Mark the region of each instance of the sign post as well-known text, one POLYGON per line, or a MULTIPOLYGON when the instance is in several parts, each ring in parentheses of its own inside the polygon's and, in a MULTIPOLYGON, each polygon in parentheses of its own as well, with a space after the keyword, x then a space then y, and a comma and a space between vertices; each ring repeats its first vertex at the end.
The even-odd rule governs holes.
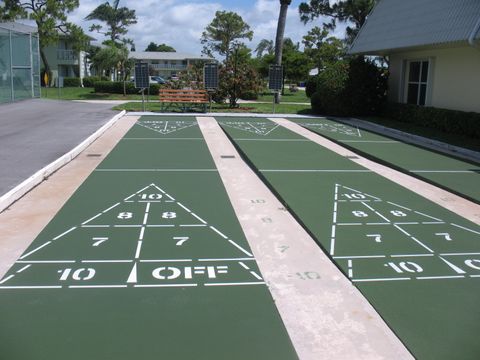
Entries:
POLYGON ((212 95, 218 88, 218 64, 216 63, 209 63, 204 65, 204 86, 208 93, 209 94, 210 112, 212 111, 212 95))
POLYGON ((144 92, 146 88, 149 88, 149 78, 148 63, 137 62, 136 64, 135 62, 135 87, 141 91, 142 95, 142 107, 144 113, 145 111, 145 96, 144 92))
MULTIPOLYGON (((283 67, 280 65, 270 65, 269 68, 269 89, 272 90, 274 94, 275 94, 280 92, 282 88, 283 82, 283 67)), ((275 98, 276 96, 274 95, 273 104, 273 112, 275 115, 275 98)))

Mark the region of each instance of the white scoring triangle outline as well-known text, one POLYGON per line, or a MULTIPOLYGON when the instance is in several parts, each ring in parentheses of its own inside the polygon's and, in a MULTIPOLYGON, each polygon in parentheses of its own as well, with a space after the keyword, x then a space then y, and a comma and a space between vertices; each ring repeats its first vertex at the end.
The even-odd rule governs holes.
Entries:
POLYGON ((228 127, 236 129, 241 130, 255 134, 264 136, 268 135, 280 126, 279 124, 270 123, 264 122, 238 122, 226 121, 222 121, 220 123, 228 127), (271 126, 271 129, 268 129, 264 130, 260 129, 256 126, 254 125, 267 126, 271 126), (252 129, 245 128, 245 125, 250 128, 252 129))
POLYGON ((144 120, 142 121, 138 121, 136 124, 143 127, 161 134, 166 135, 178 131, 194 126, 198 126, 198 123, 196 121, 162 120, 144 120), (158 124, 158 126, 150 126, 150 124, 154 124, 154 125, 158 124), (173 124, 180 124, 182 125, 176 126, 173 124), (163 125, 163 131, 161 128, 163 125))

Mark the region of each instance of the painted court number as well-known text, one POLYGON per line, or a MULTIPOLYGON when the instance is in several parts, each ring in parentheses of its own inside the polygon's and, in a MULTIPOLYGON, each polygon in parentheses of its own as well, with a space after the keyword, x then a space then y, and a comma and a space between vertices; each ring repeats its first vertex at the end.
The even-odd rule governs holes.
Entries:
POLYGON ((398 273, 401 274, 405 272, 412 273, 419 273, 423 272, 423 268, 419 265, 417 263, 411 262, 407 261, 409 262, 402 262, 398 263, 390 262, 384 265, 390 267, 398 273))
POLYGON ((68 268, 64 270, 60 270, 59 273, 61 273, 60 281, 65 281, 69 279, 70 278, 76 281, 87 281, 92 279, 95 275, 95 269, 91 268, 81 268, 74 271, 70 268, 68 268))
POLYGON ((162 197, 162 195, 157 193, 153 194, 142 194, 141 197, 142 200, 160 200, 162 197))

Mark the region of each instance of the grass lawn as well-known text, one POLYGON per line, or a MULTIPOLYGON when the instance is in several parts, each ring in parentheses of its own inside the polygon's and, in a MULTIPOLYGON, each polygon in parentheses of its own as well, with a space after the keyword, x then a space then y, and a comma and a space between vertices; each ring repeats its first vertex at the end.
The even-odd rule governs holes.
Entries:
MULTIPOLYGON (((212 104, 212 112, 230 112, 253 113, 272 113, 273 109, 272 104, 267 104, 249 103, 247 104, 243 104, 238 108, 230 109, 228 105, 222 104, 212 104)), ((283 103, 275 106, 275 112, 285 114, 296 114, 311 115, 311 109, 310 105, 298 105, 283 103)), ((114 107, 114 110, 142 111, 142 103, 133 103, 131 102, 114 107)), ((146 104, 146 111, 159 112, 161 108, 159 102, 154 102, 146 104)))
MULTIPOLYGON (((122 94, 107 94, 95 93, 93 88, 67 87, 63 88, 47 88, 49 89, 42 88, 42 98, 54 99, 67 100, 141 100, 142 96, 134 94, 130 95, 123 96, 122 94)), ((155 95, 150 95, 151 100, 157 97, 155 95)))
MULTIPOLYGON (((282 102, 293 102, 306 103, 310 103, 310 99, 306 96, 306 94, 304 90, 299 90, 296 92, 292 92, 287 88, 285 91, 285 95, 282 96, 281 101, 282 102)), ((258 101, 262 101, 273 102, 273 94, 271 93, 269 94, 264 94, 259 96, 258 101)))
MULTIPOLYGON (((141 100, 141 95, 131 94, 124 96, 121 94, 107 94, 95 93, 93 88, 66 87, 64 88, 42 88, 42 98, 66 100, 141 100)), ((305 96, 305 91, 300 90, 292 94, 287 88, 285 94, 282 98, 281 101, 285 103, 293 102, 310 103, 310 99, 305 96)), ((267 102, 273 102, 273 94, 259 95, 258 101, 267 102)), ((151 94, 149 99, 157 99, 156 95, 151 94)))

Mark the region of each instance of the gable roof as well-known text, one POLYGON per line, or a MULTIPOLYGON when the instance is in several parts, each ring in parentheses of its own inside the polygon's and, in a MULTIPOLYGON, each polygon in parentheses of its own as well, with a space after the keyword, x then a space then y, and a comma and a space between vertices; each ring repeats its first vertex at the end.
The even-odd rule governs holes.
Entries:
POLYGON ((36 26, 32 26, 24 24, 17 22, 0 22, 0 28, 17 32, 22 33, 31 34, 38 33, 38 29, 36 26))
POLYGON ((480 32, 478 28, 480 24, 480 0, 380 0, 374 8, 350 49, 349 54, 385 54, 395 50, 467 42, 472 35, 474 40, 480 39, 480 32))

